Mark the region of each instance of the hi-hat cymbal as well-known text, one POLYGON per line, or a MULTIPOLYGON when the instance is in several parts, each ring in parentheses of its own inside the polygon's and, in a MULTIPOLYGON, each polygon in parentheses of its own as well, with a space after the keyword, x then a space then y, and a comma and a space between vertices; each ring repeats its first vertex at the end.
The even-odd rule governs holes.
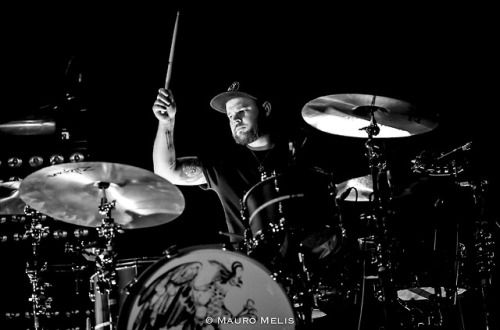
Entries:
POLYGON ((406 137, 429 132, 438 126, 437 120, 428 115, 424 117, 415 106, 410 103, 391 98, 379 96, 362 94, 337 94, 320 97, 309 102, 302 108, 302 118, 311 126, 326 133, 351 137, 369 138, 367 132, 363 129, 370 124, 372 112, 380 130, 379 134, 373 137, 378 138, 406 137))
POLYGON ((111 210, 111 216, 117 224, 121 225, 123 229, 132 229, 150 227, 167 223, 175 219, 183 212, 185 204, 183 195, 178 188, 165 179, 149 171, 128 165, 99 162, 83 162, 59 164, 44 168, 26 177, 22 182, 20 188, 21 199, 28 205, 38 211, 58 220, 77 225, 91 227, 99 227, 106 216, 99 213, 99 207, 104 196, 103 191, 99 186, 110 184, 105 190, 105 195, 107 202, 116 201, 115 208, 111 210))
POLYGON ((0 182, 0 215, 13 215, 24 214, 24 209, 26 205, 19 197, 19 191, 20 181, 11 181, 7 182, 0 182))
POLYGON ((337 196, 341 197, 341 200, 347 201, 360 202, 367 202, 372 201, 373 189, 373 184, 372 175, 367 175, 348 180, 336 185, 337 189, 337 196), (347 196, 343 195, 347 194, 347 196))

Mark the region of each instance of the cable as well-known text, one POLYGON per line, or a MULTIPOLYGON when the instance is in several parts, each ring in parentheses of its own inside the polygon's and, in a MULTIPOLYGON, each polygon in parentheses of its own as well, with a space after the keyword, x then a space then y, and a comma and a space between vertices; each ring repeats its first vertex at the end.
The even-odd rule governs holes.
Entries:
POLYGON ((458 310, 459 322, 459 326, 460 330, 465 330, 465 325, 463 317, 463 313, 461 303, 461 299, 462 298, 458 297, 457 302, 458 310))
MULTIPOLYGON (((366 261, 365 256, 363 256, 362 271, 362 282, 361 291, 360 310, 358 322, 358 330, 361 330, 361 326, 362 322, 364 305, 365 296, 366 278, 366 261)), ((366 247, 366 242, 364 239, 363 244, 363 252, 365 251, 366 247)))

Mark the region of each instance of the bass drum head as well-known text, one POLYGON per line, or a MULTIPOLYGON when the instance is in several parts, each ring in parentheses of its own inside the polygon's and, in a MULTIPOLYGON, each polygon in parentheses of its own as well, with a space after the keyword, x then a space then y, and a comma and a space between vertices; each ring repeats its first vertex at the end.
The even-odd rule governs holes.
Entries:
POLYGON ((291 302, 280 284, 273 279, 270 272, 260 263, 241 253, 229 251, 213 246, 198 246, 182 250, 174 257, 167 256, 162 258, 142 273, 130 294, 125 301, 118 320, 118 330, 175 329, 294 329, 297 321, 291 302))

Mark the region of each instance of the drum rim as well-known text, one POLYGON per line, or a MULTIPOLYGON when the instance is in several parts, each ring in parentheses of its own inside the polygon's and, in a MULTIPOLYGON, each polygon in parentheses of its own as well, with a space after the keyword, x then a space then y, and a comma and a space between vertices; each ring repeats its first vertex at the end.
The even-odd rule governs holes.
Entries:
POLYGON ((147 256, 145 257, 131 258, 117 259, 116 264, 116 266, 122 266, 132 263, 132 264, 137 263, 138 265, 144 263, 142 262, 152 261, 154 262, 162 258, 163 256, 147 256))
MULTIPOLYGON (((196 251, 209 250, 228 252, 235 255, 244 257, 248 261, 253 263, 266 273, 269 277, 280 289, 292 310, 293 316, 296 322, 298 321, 298 317, 292 301, 286 291, 283 285, 272 277, 272 272, 261 262, 239 251, 232 251, 223 247, 223 245, 217 244, 203 244, 201 245, 196 245, 180 248, 175 255, 165 255, 145 269, 138 277, 136 282, 134 285, 145 282, 153 274, 159 269, 168 263, 176 259, 178 259, 196 251)), ((117 330, 122 330, 127 329, 131 305, 137 294, 129 294, 125 299, 120 309, 117 320, 117 330)))
POLYGON ((242 199, 242 201, 245 205, 246 207, 246 202, 248 198, 252 191, 254 191, 259 186, 271 180, 272 179, 276 179, 276 178, 285 173, 280 173, 273 175, 261 180, 255 184, 247 191, 245 193, 242 199))
MULTIPOLYGON (((244 206, 246 207, 246 202, 250 194, 259 186, 271 180, 272 179, 276 179, 283 176, 290 175, 294 175, 294 174, 293 170, 289 170, 287 171, 281 172, 267 177, 264 179, 251 186, 249 190, 245 192, 242 199, 241 200, 244 206)), ((330 174, 321 169, 316 167, 315 167, 304 169, 308 172, 317 173, 319 173, 326 176, 330 174)))
POLYGON ((282 202, 289 199, 300 198, 304 198, 306 194, 302 193, 299 193, 295 194, 285 194, 269 200, 265 202, 260 205, 249 215, 248 216, 248 222, 251 227, 254 217, 269 206, 282 202))
POLYGON ((80 265, 83 268, 74 268, 79 265, 73 263, 48 263, 47 266, 46 270, 48 274, 57 273, 75 273, 82 272, 86 270, 91 268, 91 264, 88 264, 80 265))

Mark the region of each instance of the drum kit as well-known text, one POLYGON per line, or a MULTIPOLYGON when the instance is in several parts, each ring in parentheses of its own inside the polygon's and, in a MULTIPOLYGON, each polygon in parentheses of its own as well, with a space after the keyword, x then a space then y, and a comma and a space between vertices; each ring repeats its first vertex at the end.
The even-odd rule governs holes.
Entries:
MULTIPOLYGON (((78 298, 82 305, 84 324, 77 325, 81 329, 157 329, 260 328, 287 329, 312 327, 333 309, 348 305, 356 308, 360 320, 369 297, 368 287, 372 288, 372 298, 382 306, 385 329, 439 328, 451 325, 443 310, 459 305, 459 298, 474 287, 465 270, 473 259, 473 270, 481 280, 481 291, 487 291, 491 277, 493 240, 483 217, 484 197, 488 182, 476 179, 456 157, 459 152, 470 150, 470 143, 435 157, 418 156, 413 162, 413 172, 425 178, 445 177, 454 191, 466 189, 474 207, 467 228, 474 229, 469 241, 461 235, 462 223, 451 221, 451 227, 429 225, 429 229, 407 235, 395 223, 408 216, 401 205, 414 197, 411 187, 394 197, 387 180, 387 165, 377 139, 404 138, 433 131, 439 124, 432 116, 425 116, 409 103, 381 96, 354 94, 339 94, 316 98, 302 108, 302 116, 306 123, 325 133, 365 140, 370 173, 334 185, 328 175, 317 170, 306 180, 289 173, 280 173, 263 179, 246 192, 242 199, 241 217, 249 225, 241 251, 229 245, 203 246, 166 250, 165 256, 118 260, 115 241, 124 231, 157 226, 171 222, 183 213, 185 204, 182 192, 174 185, 149 171, 128 165, 100 162, 84 162, 53 165, 36 171, 19 182, 1 182, 0 215, 24 214, 26 227, 22 238, 31 242, 31 257, 25 268, 31 285, 32 325, 34 329, 50 329, 51 305, 59 303, 49 293, 45 274, 49 267, 40 254, 42 240, 51 232, 43 220, 48 217, 83 228, 74 232, 77 238, 96 236, 96 240, 89 243, 81 239, 65 247, 82 258, 61 276, 77 282, 84 277, 89 283, 88 292, 78 289, 60 298, 64 304, 78 298), (342 210, 347 203, 362 205, 366 211, 355 216, 366 228, 361 235, 352 234, 342 210), (442 234, 452 227, 452 238, 442 234)), ((447 217, 449 199, 440 197, 430 200, 440 217, 447 217)), ((489 320, 485 310, 485 324, 489 320)), ((426 216, 423 212, 413 217, 426 216)))

